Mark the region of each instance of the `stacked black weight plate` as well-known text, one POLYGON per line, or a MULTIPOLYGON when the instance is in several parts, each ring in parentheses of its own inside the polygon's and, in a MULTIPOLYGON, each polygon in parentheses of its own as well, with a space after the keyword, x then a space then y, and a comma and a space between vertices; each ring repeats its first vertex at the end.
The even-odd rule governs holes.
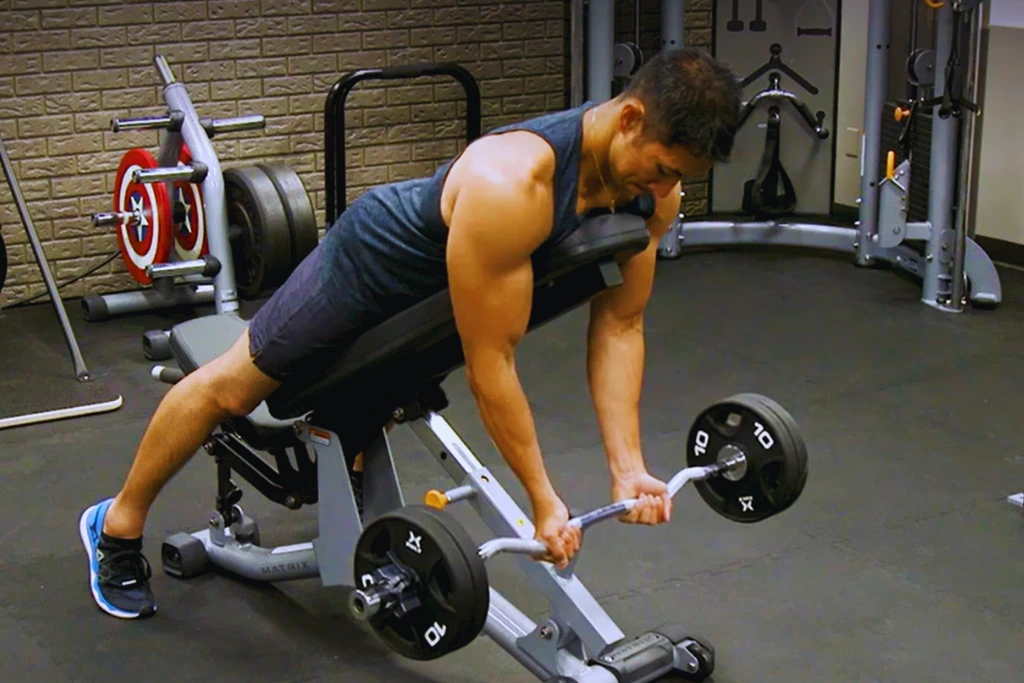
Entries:
POLYGON ((354 578, 357 585, 362 585, 362 577, 396 561, 417 575, 415 590, 421 604, 405 615, 398 615, 393 610, 380 613, 369 619, 372 629, 394 652, 406 658, 423 661, 435 659, 460 649, 474 640, 483 629, 489 608, 489 587, 485 566, 472 539, 455 520, 445 513, 422 506, 409 506, 384 515, 367 526, 358 542, 354 559, 354 578), (444 635, 434 644, 425 641, 424 635, 432 624, 441 624, 445 629, 444 635), (413 551, 407 543, 410 531, 419 537, 419 548, 413 551))
POLYGON ((283 163, 257 165, 270 179, 274 185, 283 204, 290 228, 292 248, 291 267, 293 271, 309 253, 317 246, 319 238, 318 226, 312 204, 301 180, 295 171, 283 163))
POLYGON ((758 394, 741 394, 740 396, 762 406, 767 412, 776 415, 779 425, 785 426, 780 431, 781 435, 788 440, 797 457, 794 461, 799 468, 800 476, 796 478, 797 484, 786 507, 791 506, 802 492, 805 486, 809 472, 808 463, 808 450, 798 425, 790 413, 777 402, 765 396, 758 394))
MULTIPOLYGON (((911 179, 907 215, 907 221, 918 222, 927 220, 930 185, 930 173, 932 116, 929 112, 919 111, 915 114, 914 130, 911 135, 911 179)), ((899 136, 904 124, 895 121, 894 112, 897 105, 890 102, 885 104, 882 117, 882 130, 880 162, 878 170, 880 180, 885 177, 887 152, 891 150, 897 151, 897 166, 906 158, 899 152, 899 136)))
POLYGON ((296 172, 282 163, 269 164, 228 169, 224 173, 225 193, 237 287, 241 297, 251 300, 268 294, 281 285, 305 257, 316 247, 319 237, 315 214, 306 189, 296 172))
POLYGON ((795 421, 781 406, 765 397, 753 394, 738 394, 709 407, 698 416, 691 428, 687 446, 687 464, 693 468, 716 464, 724 449, 730 446, 738 448, 747 458, 741 479, 724 473, 695 483, 695 488, 707 504, 720 515, 738 523, 754 523, 778 514, 789 508, 801 494, 807 478, 807 450, 795 421), (760 428, 771 437, 770 445, 761 440, 760 428))
POLYGON ((224 170, 225 195, 228 221, 232 235, 232 254, 238 291, 243 298, 254 299, 281 285, 290 273, 292 253, 291 236, 286 210, 273 183, 264 171, 256 167, 239 167, 224 170))
POLYGON ((473 580, 474 602, 471 610, 473 617, 459 644, 460 648, 469 644, 483 631, 489 611, 489 582, 485 563, 479 555, 479 547, 461 525, 448 514, 426 506, 421 506, 419 511, 428 516, 433 517, 450 537, 472 569, 471 575, 473 580))

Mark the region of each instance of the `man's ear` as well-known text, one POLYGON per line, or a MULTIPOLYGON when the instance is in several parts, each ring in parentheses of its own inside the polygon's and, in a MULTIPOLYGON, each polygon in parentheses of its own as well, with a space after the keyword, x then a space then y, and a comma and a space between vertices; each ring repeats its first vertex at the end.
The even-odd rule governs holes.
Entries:
POLYGON ((644 131, 644 118, 646 110, 643 102, 636 98, 630 97, 625 100, 620 110, 618 119, 620 132, 627 135, 631 134, 638 136, 644 131))

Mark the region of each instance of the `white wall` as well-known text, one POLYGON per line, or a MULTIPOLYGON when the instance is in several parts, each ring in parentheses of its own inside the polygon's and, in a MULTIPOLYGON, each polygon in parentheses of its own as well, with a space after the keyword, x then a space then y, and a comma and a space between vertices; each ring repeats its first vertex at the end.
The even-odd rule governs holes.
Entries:
POLYGON ((1000 26, 1014 28, 1024 28, 1024 0, 988 0, 988 22, 990 26, 1000 26))
POLYGON ((995 238, 1024 245, 1024 137, 1020 133, 1021 113, 1024 109, 1024 90, 1020 86, 1020 66, 1024 61, 1024 3, 1019 0, 993 0, 992 12, 998 21, 1009 21, 1016 16, 1020 29, 993 24, 986 30, 987 50, 984 56, 985 70, 984 88, 980 98, 983 104, 980 121, 981 131, 980 140, 976 145, 977 172, 973 192, 975 206, 973 227, 977 235, 995 238), (996 13, 1001 6, 1002 16, 996 13))
MULTIPOLYGON (((860 192, 860 173, 861 135, 863 122, 868 30, 868 0, 847 0, 842 4, 839 86, 837 117, 833 130, 837 136, 835 187, 835 203, 854 207, 860 192)), ((1019 0, 1003 0, 1015 2, 1019 0)))

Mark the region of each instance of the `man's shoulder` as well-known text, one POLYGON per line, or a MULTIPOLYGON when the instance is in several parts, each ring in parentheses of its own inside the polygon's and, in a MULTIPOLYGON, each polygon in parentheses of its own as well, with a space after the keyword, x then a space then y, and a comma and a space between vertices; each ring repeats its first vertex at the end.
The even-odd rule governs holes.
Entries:
POLYGON ((550 182, 553 178, 555 166, 555 151, 544 138, 529 130, 510 130, 510 131, 487 135, 474 141, 468 148, 459 163, 463 165, 467 177, 485 179, 494 177, 504 179, 510 182, 550 182))

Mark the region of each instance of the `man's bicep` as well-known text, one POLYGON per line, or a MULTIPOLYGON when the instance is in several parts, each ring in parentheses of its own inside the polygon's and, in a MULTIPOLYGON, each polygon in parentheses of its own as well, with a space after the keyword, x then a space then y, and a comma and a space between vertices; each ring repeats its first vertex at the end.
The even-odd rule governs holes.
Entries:
POLYGON ((525 331, 530 311, 533 283, 532 267, 528 256, 514 261, 506 254, 499 255, 491 253, 491 247, 482 245, 469 236, 450 237, 448 253, 450 294, 457 327, 467 353, 490 350, 502 352, 514 345, 525 331))

